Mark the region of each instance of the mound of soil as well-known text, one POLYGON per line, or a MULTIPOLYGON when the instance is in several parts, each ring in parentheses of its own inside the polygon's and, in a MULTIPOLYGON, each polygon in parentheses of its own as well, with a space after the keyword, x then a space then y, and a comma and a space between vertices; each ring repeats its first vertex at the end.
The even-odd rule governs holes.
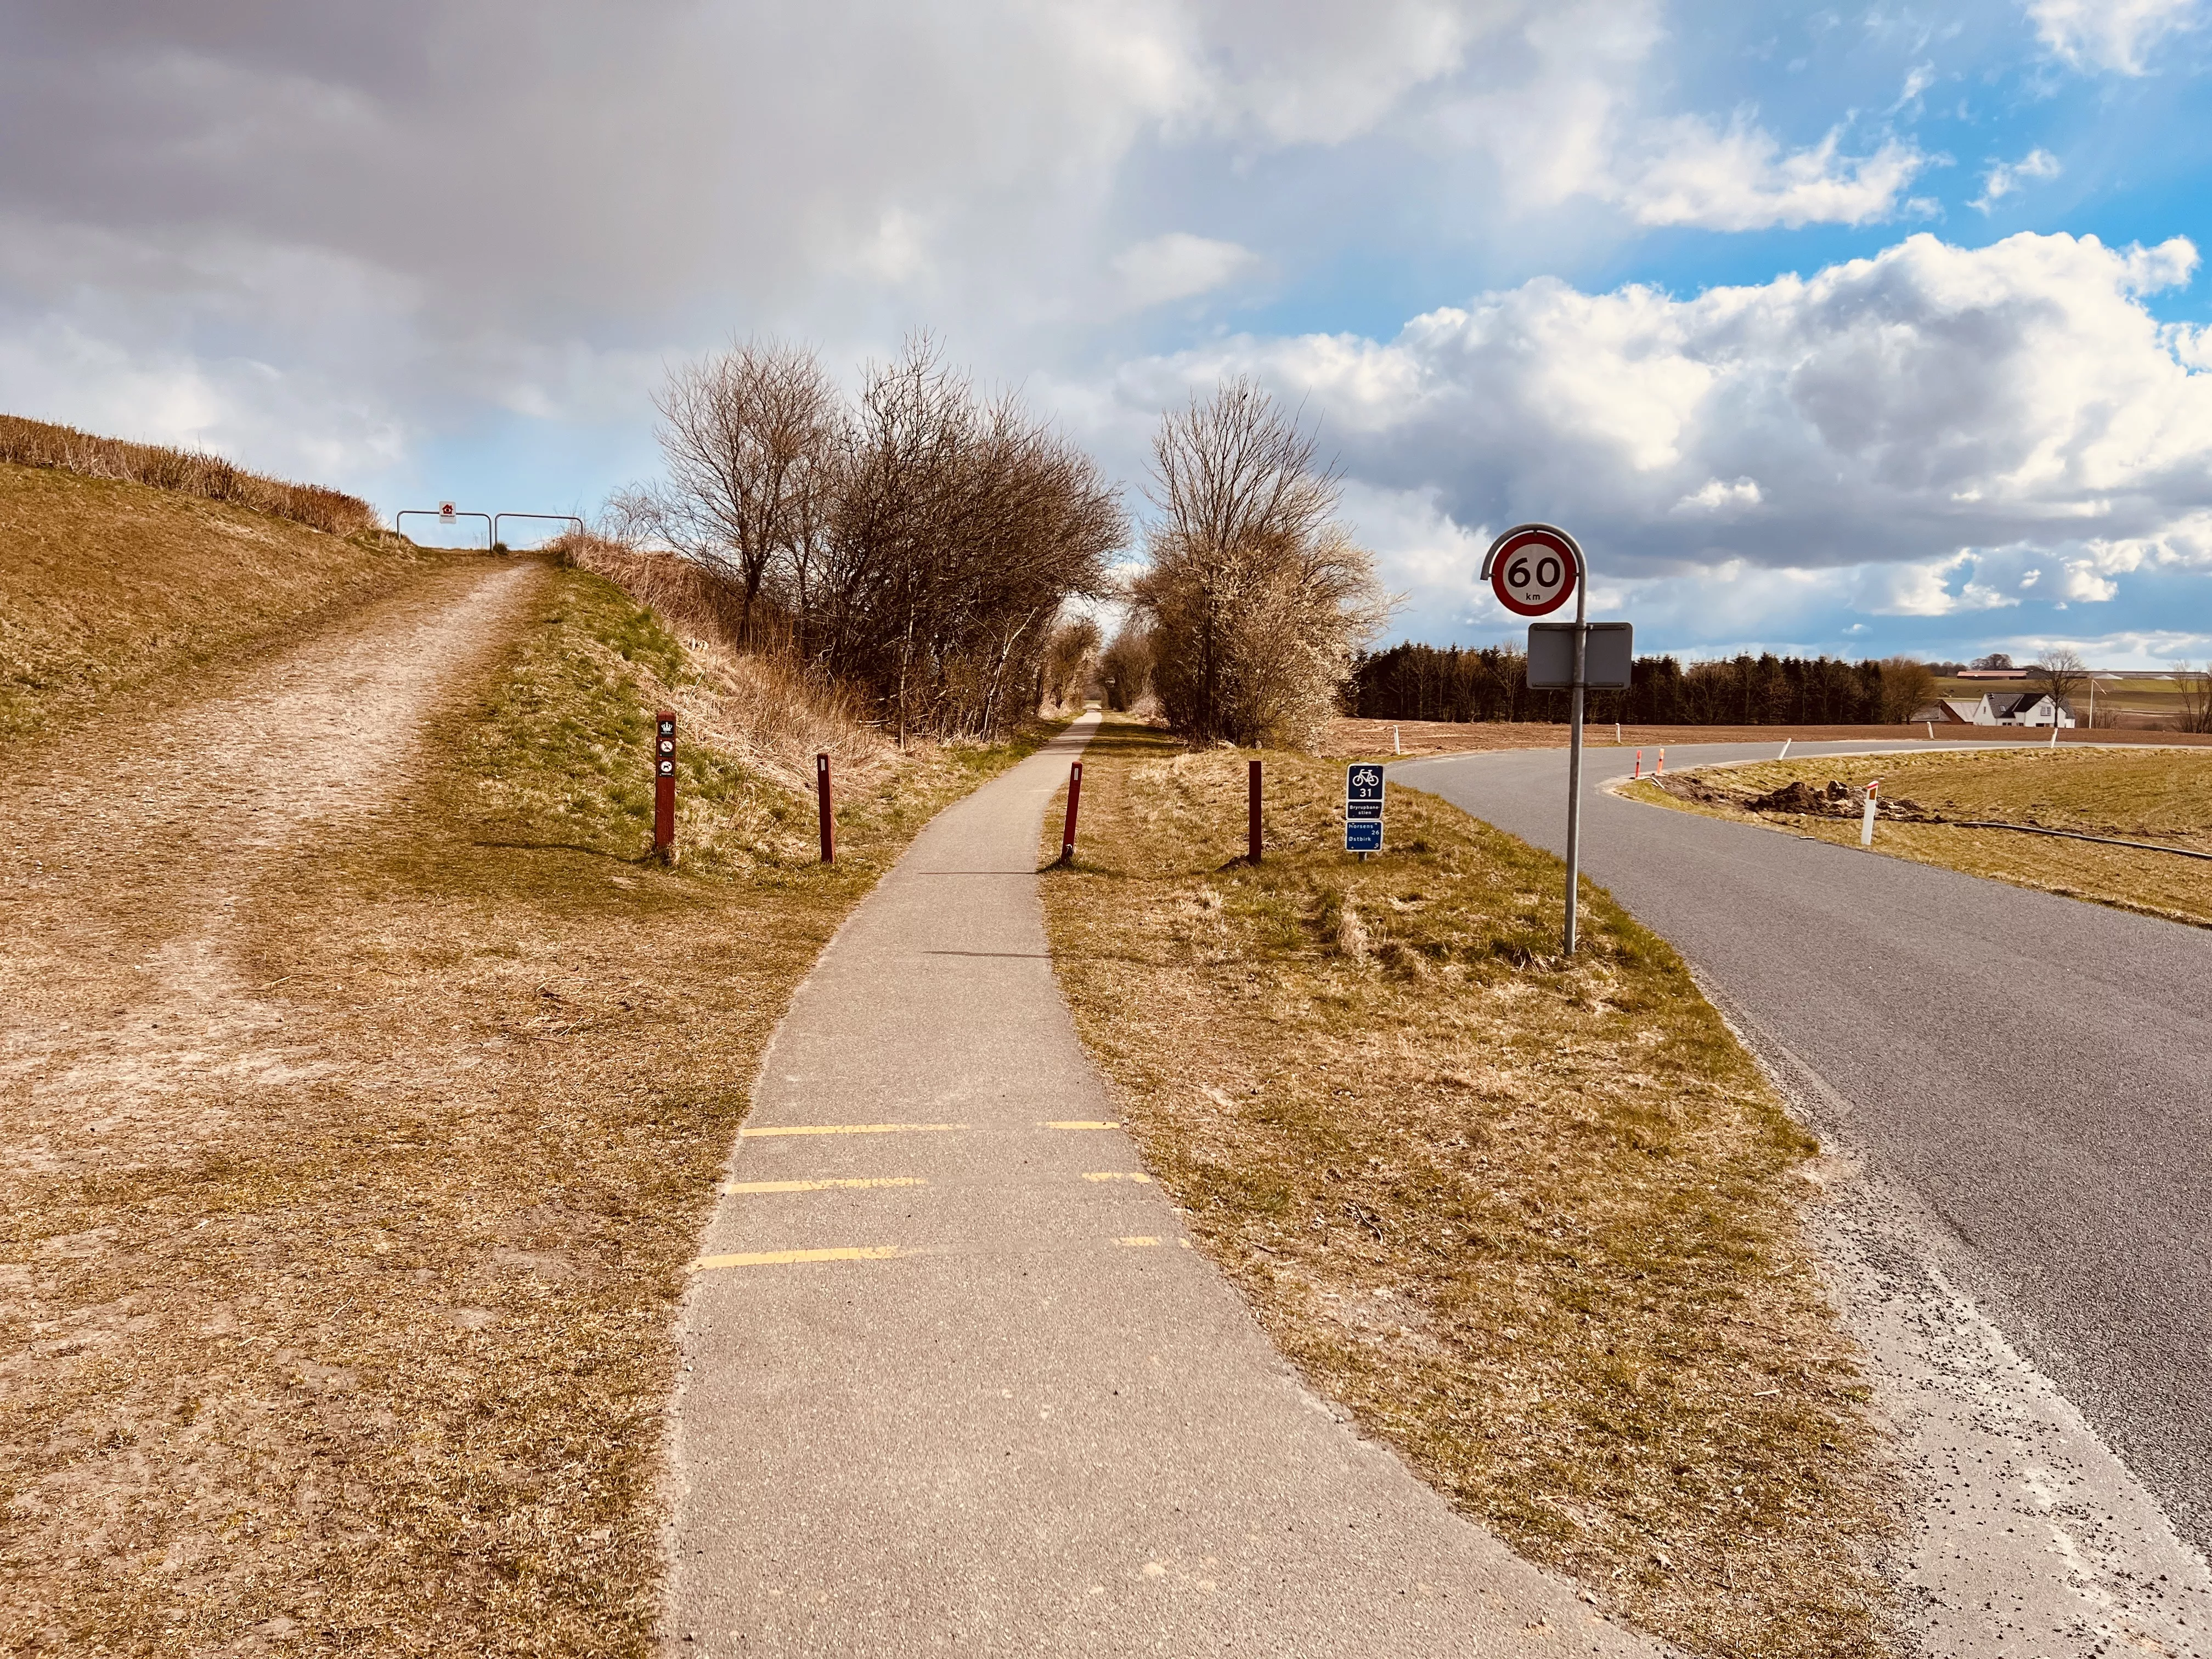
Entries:
POLYGON ((1832 780, 1823 788, 1818 790, 1801 779, 1744 803, 1750 810, 1761 812, 1827 815, 1837 804, 1846 800, 1853 792, 1841 781, 1832 780))

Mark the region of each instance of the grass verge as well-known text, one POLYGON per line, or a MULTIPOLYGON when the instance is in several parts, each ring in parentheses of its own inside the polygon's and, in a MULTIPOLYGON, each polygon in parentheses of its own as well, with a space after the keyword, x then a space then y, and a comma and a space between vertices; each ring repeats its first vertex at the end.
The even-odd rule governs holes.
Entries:
POLYGON ((1939 821, 1978 818, 2212 852, 2212 753, 2178 748, 2110 750, 2024 746, 1997 750, 1820 758, 1698 769, 1620 787, 1629 798, 1854 845, 1859 836, 1859 801, 1868 781, 1879 778, 1886 812, 1878 821, 1875 851, 2171 920, 2212 927, 2212 863, 2155 852, 1939 821), (1827 813, 1753 811, 1749 802, 1798 781, 1820 789, 1833 781, 1849 793, 1827 813))
POLYGON ((139 904, 103 939, 119 965, 221 950, 228 986, 212 1021, 167 1005, 137 1013, 187 1026, 195 1051, 159 1097, 161 1121, 193 1132, 156 1135, 88 1092, 84 1121, 7 1170, 0 1279, 21 1294, 1 1318, 0 1652, 643 1655, 650 1647, 659 1572, 657 1493, 677 1297, 763 1046, 793 988, 842 917, 933 812, 1035 746, 920 751, 846 798, 838 864, 815 863, 807 810, 703 745, 687 748, 684 834, 694 853, 667 870, 645 861, 649 712, 661 700, 706 695, 686 654, 651 616, 596 576, 555 572, 505 660, 441 725, 405 804, 344 832, 224 871, 226 932, 179 943, 159 905, 139 904))
POLYGON ((1079 861, 1045 883, 1047 915, 1062 987, 1155 1174, 1188 1212, 1191 1229, 1311 1382, 1406 1455, 1449 1499, 1534 1559, 1580 1577, 1603 1606, 1699 1655, 1838 1656, 1888 1652, 1893 1614, 1877 1567, 1895 1503, 1851 1351, 1826 1302, 1798 1225, 1815 1151, 1667 946, 1586 883, 1585 949, 1571 965, 1554 955, 1563 873, 1558 861, 1419 793, 1392 789, 1389 852, 1359 864, 1340 851, 1340 766, 1268 754, 1267 858, 1242 863, 1245 753, 1188 752, 1146 727, 1109 722, 1088 752, 1079 861))

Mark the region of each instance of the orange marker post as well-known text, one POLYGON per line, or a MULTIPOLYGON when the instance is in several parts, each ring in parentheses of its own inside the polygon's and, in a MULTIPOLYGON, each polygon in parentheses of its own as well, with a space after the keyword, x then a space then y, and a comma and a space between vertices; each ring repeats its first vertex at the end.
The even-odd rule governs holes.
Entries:
POLYGON ((1072 763, 1062 848, 1060 862, 1063 866, 1072 865, 1074 855, 1082 771, 1082 763, 1079 761, 1072 763))

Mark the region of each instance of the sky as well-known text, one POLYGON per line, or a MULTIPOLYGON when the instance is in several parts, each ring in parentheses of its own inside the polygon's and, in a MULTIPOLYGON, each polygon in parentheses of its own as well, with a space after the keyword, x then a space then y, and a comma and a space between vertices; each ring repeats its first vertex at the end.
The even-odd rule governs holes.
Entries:
POLYGON ((1388 635, 1475 646, 1517 632, 1476 580, 1490 537, 1525 519, 1565 525, 1590 554, 1592 615, 1635 623, 1638 648, 1709 657, 1742 649, 1954 657, 2072 645, 2103 668, 2212 659, 2212 0, 1994 0, 1931 8, 1641 0, 905 0, 905 3, 388 0, 374 9, 223 1, 0 0, 0 408, 128 437, 210 447, 257 468, 356 489, 380 507, 596 514, 611 491, 657 471, 651 394, 672 368, 750 336, 809 343, 846 379, 925 328, 986 385, 1012 386, 1093 451, 1142 520, 1146 446, 1163 409, 1245 373, 1299 409, 1343 475, 1345 511, 1402 603, 1388 635))

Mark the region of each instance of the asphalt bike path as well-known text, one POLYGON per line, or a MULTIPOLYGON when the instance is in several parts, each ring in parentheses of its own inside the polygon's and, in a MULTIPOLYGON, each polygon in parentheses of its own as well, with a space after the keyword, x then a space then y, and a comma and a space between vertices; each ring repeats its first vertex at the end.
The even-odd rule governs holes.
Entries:
MULTIPOLYGON (((1811 1073, 1828 1116, 1881 1176, 1907 1188, 1945 1235, 1946 1260, 1976 1304, 2061 1389, 2199 1553, 2212 1540, 2212 933, 1846 847, 1620 799, 1602 786, 1632 771, 1629 750, 1586 750, 1583 868, 1640 920, 1674 943, 1764 1047, 1811 1073)), ((1565 846, 1565 754, 1526 750, 1401 762, 1390 775, 1554 852, 1565 846)), ((1671 746, 1668 769, 1772 756, 1771 744, 1671 746)), ((1796 745, 1792 757, 1881 749, 1863 744, 1796 745)))
POLYGON ((1662 1655, 1661 1645, 1607 1624, 1565 1582, 1516 1558, 1304 1389, 1231 1289, 1188 1243, 1178 1212, 1150 1182, 1074 1032, 1051 969, 1037 885, 1041 815, 1097 724, 1093 716, 937 819, 850 918, 798 993, 769 1048, 687 1297, 675 1425, 665 1652, 887 1658, 908 1655, 1662 1655))

